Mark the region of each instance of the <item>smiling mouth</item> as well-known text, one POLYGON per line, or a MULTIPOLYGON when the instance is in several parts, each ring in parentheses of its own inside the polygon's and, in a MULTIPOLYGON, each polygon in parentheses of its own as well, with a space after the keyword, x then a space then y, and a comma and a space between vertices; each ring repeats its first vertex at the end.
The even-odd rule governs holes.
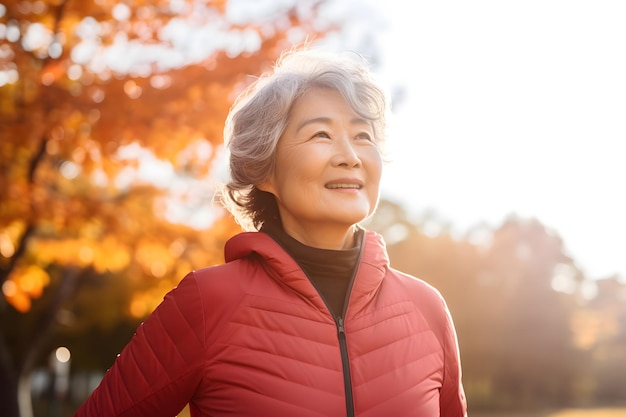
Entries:
POLYGON ((324 186, 328 189, 361 189, 363 185, 357 184, 327 184, 324 186))

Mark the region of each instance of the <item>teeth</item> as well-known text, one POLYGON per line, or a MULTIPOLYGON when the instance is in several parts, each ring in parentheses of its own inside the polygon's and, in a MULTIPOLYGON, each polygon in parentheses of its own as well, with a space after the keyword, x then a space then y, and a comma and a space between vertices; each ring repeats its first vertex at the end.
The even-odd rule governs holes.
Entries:
POLYGON ((333 189, 345 189, 349 188, 354 189, 352 188, 360 189, 362 188, 361 185, 357 184, 328 184, 327 183, 326 188, 333 189))

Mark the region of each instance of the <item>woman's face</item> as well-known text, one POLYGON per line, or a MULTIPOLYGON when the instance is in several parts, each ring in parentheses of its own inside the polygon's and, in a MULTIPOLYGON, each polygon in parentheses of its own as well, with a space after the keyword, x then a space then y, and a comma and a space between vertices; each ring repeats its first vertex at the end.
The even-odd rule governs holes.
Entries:
POLYGON ((275 170, 269 179, 258 188, 271 193, 276 197, 284 229, 290 235, 306 244, 319 247, 337 246, 333 241, 341 240, 339 247, 350 245, 346 240, 354 224, 363 220, 375 210, 379 196, 379 187, 382 171, 382 159, 380 151, 375 142, 374 133, 371 123, 356 114, 340 93, 330 89, 316 88, 307 92, 294 103, 287 126, 277 145, 275 170))

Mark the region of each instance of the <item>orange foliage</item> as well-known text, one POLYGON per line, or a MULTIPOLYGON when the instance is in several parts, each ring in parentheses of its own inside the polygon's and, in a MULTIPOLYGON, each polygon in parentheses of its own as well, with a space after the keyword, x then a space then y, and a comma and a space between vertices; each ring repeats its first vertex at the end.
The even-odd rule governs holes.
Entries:
POLYGON ((50 281, 50 277, 46 271, 37 265, 30 264, 14 269, 8 280, 2 285, 2 290, 8 302, 12 304, 18 311, 25 312, 30 309, 32 299, 41 297, 44 287, 48 285, 50 281))
MULTIPOLYGON (((146 176, 140 173, 148 155, 180 178, 191 177, 207 179, 222 139, 223 124, 235 93, 246 83, 248 74, 259 74, 284 48, 293 45, 287 38, 288 27, 266 27, 252 23, 244 28, 223 18, 227 2, 219 0, 201 3, 188 1, 172 12, 169 1, 135 1, 130 4, 109 0, 94 2, 49 0, 36 3, 16 1, 3 2, 7 10, 0 23, 13 26, 19 33, 18 39, 0 35, 0 74, 16 70, 19 78, 0 85, 0 281, 5 299, 19 311, 29 311, 32 302, 55 277, 48 276, 50 266, 80 268, 93 274, 116 274, 133 284, 124 291, 135 291, 129 309, 134 317, 147 313, 187 271, 221 261, 223 241, 240 229, 229 218, 217 219, 210 233, 195 230, 188 225, 173 224, 166 218, 164 208, 172 190, 168 189, 160 172, 146 176), (121 70, 117 61, 104 62, 105 56, 121 37, 139 45, 135 52, 158 46, 173 59, 177 51, 171 42, 162 40, 158 34, 174 19, 186 19, 190 25, 216 25, 235 34, 245 29, 259 35, 260 49, 234 55, 219 49, 203 58, 168 67, 167 61, 145 61, 121 70), (25 36, 36 25, 43 35, 25 43, 25 36), (95 49, 85 50, 91 41, 95 49)), ((299 21, 291 10, 285 9, 283 21, 302 28, 303 35, 318 36, 310 22, 299 21)))

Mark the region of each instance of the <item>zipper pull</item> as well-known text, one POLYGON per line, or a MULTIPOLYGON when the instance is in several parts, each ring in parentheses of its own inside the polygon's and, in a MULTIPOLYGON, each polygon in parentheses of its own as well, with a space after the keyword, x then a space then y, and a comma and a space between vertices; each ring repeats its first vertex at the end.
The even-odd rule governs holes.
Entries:
POLYGON ((336 320, 337 325, 338 333, 340 336, 345 336, 344 324, 343 319, 340 315, 336 320))

